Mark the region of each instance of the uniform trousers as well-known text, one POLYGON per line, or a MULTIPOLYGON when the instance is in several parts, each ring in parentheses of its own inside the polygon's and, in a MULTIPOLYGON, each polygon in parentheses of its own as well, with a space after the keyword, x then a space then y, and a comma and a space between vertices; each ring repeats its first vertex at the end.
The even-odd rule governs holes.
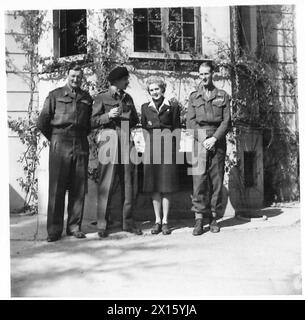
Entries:
MULTIPOLYGON (((223 140, 217 141, 213 150, 211 151, 206 150, 202 152, 199 151, 197 159, 200 169, 199 171, 193 171, 193 187, 192 206, 191 210, 196 213, 202 214, 203 217, 208 218, 212 217, 212 211, 218 215, 222 212, 222 190, 224 174, 224 170, 226 150, 226 143, 224 138, 223 140)), ((203 145, 198 148, 204 149, 203 145)))
POLYGON ((49 235, 61 235, 63 230, 64 220, 65 196, 68 189, 68 207, 67 232, 72 232, 80 230, 83 215, 85 196, 87 189, 88 155, 89 150, 87 137, 66 136, 60 135, 53 135, 51 139, 49 158, 49 193, 47 223, 47 231, 49 235))
POLYGON ((134 221, 132 216, 134 204, 134 193, 133 186, 134 172, 135 168, 133 163, 130 160, 130 148, 132 144, 129 133, 124 133, 118 128, 115 129, 102 129, 99 141, 99 155, 98 178, 98 194, 97 217, 97 226, 98 230, 105 229, 107 228, 107 223, 110 217, 110 209, 111 199, 114 192, 115 178, 119 179, 121 195, 122 224, 123 230, 133 226, 134 221), (107 156, 107 161, 104 160, 107 156))

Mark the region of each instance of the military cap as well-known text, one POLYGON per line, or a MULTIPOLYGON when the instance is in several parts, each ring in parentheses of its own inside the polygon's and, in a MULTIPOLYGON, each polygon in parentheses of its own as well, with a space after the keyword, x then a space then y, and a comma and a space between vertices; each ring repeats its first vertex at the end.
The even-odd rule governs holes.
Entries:
POLYGON ((120 66, 115 68, 109 73, 108 77, 108 81, 112 84, 113 82, 122 78, 129 75, 129 73, 126 67, 122 67, 120 66))

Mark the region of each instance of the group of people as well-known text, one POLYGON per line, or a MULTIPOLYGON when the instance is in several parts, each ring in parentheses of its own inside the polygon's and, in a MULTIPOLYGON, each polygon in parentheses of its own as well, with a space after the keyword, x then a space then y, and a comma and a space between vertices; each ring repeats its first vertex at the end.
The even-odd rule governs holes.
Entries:
MULTIPOLYGON (((116 161, 99 161, 98 172, 98 189, 97 222, 98 236, 102 238, 107 237, 109 232, 110 209, 111 197, 114 192, 114 182, 117 175, 120 183, 122 206, 122 230, 138 235, 142 235, 142 230, 137 227, 133 217, 134 205, 134 172, 135 164, 123 159, 129 158, 132 145, 131 130, 137 126, 140 122, 132 97, 125 91, 129 83, 129 72, 124 66, 115 67, 108 75, 109 89, 98 94, 93 100, 88 92, 81 89, 83 74, 81 66, 76 63, 70 63, 66 85, 49 92, 37 122, 37 127, 50 142, 49 161, 49 192, 47 222, 48 242, 60 240, 64 226, 65 193, 68 189, 68 216, 65 234, 80 238, 86 238, 85 233, 81 231, 85 197, 88 188, 87 181, 89 146, 87 137, 91 130, 98 129, 104 137, 110 138, 113 157, 116 161)), ((221 229, 217 223, 217 216, 223 208, 221 199, 226 149, 226 136, 230 123, 230 107, 228 94, 223 90, 216 88, 212 81, 214 69, 212 62, 203 62, 199 69, 200 83, 197 90, 190 94, 187 113, 187 127, 192 133, 198 151, 197 164, 192 173, 193 179, 192 211, 195 215, 195 225, 192 234, 196 236, 204 233, 204 221, 208 219, 209 231, 218 233, 221 229)), ((178 105, 165 98, 166 82, 158 77, 150 77, 147 81, 147 90, 151 98, 149 102, 143 104, 141 108, 141 123, 145 138, 144 158, 149 161, 144 162, 144 170, 143 192, 151 194, 155 217, 155 223, 150 233, 168 235, 172 232, 167 222, 171 204, 171 195, 179 189, 178 172, 175 157, 177 141, 172 141, 171 146, 172 161, 168 162, 163 158, 168 146, 162 138, 158 148, 161 160, 155 163, 155 132, 170 132, 180 128, 180 109, 178 105)), ((97 143, 100 151, 107 146, 108 139, 100 138, 97 143)), ((103 158, 104 152, 99 153, 103 158)))

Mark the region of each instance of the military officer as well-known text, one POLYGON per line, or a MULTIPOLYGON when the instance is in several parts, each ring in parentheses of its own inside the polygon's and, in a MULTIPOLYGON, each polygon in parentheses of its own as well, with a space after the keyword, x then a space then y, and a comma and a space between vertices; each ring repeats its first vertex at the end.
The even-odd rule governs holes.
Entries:
POLYGON ((226 149, 226 141, 225 137, 230 124, 230 110, 229 95, 223 90, 219 89, 214 85, 212 80, 213 74, 213 64, 210 62, 204 62, 199 69, 199 77, 201 81, 198 90, 191 93, 189 100, 187 115, 187 128, 193 130, 195 141, 198 147, 197 167, 202 169, 193 172, 193 183, 192 210, 195 214, 195 226, 193 230, 193 235, 201 235, 203 232, 203 219, 207 218, 209 222, 210 232, 219 232, 220 228, 216 219, 222 208, 222 190, 226 149))
POLYGON ((85 195, 87 188, 87 175, 89 148, 87 137, 90 131, 90 120, 92 112, 92 99, 88 93, 80 88, 83 76, 83 72, 80 66, 75 63, 71 63, 68 72, 67 82, 65 86, 56 89, 50 92, 45 101, 37 122, 37 127, 50 142, 49 161, 49 192, 47 222, 48 242, 57 241, 61 236, 63 229, 64 218, 65 194, 67 189, 69 193, 68 200, 68 217, 66 229, 67 235, 72 235, 77 238, 86 238, 85 234, 81 230, 81 225, 83 214, 85 195))
POLYGON ((136 126, 139 121, 132 97, 124 91, 127 87, 129 83, 129 71, 124 67, 120 66, 115 68, 109 73, 108 78, 110 85, 109 89, 97 95, 94 101, 92 119, 91 124, 93 128, 98 128, 102 137, 99 141, 99 157, 98 178, 99 176, 98 189, 97 224, 99 238, 107 237, 108 233, 109 207, 111 201, 111 197, 113 193, 115 177, 118 176, 120 181, 122 206, 122 230, 140 235, 142 231, 136 227, 132 216, 134 203, 133 186, 133 181, 134 165, 129 161, 130 147, 132 144, 130 137, 130 129, 136 126), (108 148, 107 142, 110 138, 114 138, 111 142, 111 151, 116 156, 110 161, 105 161, 105 157, 107 152, 103 152, 103 148, 108 148))

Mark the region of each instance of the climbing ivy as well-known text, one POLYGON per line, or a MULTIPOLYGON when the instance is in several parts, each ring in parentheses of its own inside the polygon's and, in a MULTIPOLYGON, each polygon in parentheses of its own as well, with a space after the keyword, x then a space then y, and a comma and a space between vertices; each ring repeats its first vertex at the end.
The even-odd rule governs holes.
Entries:
POLYGON ((35 93, 37 92, 38 74, 38 68, 40 61, 40 57, 38 51, 38 44, 44 31, 49 28, 49 24, 44 22, 46 11, 32 10, 34 11, 14 11, 15 18, 20 16, 22 19, 21 25, 22 33, 18 34, 12 33, 16 41, 24 52, 27 61, 22 70, 19 70, 10 59, 6 51, 6 60, 7 72, 15 73, 22 77, 29 87, 30 97, 27 110, 27 114, 24 118, 20 117, 17 119, 8 118, 8 126, 19 138, 25 149, 22 153, 18 161, 22 166, 24 176, 17 178, 21 187, 25 192, 25 197, 23 211, 32 214, 38 213, 38 183, 36 171, 39 164, 39 157, 42 149, 48 146, 46 142, 40 143, 41 134, 36 127, 36 121, 38 114, 36 107, 35 93))
MULTIPOLYGON (((273 188, 280 181, 287 181, 292 174, 289 162, 293 161, 295 153, 298 147, 298 136, 289 127, 276 111, 278 103, 276 93, 278 89, 273 80, 278 71, 271 67, 274 57, 268 56, 264 50, 258 55, 241 49, 238 39, 238 21, 233 6, 232 13, 232 35, 233 43, 231 47, 224 43, 210 39, 218 48, 217 54, 213 58, 216 68, 216 76, 232 82, 232 118, 234 126, 242 125, 261 128, 264 132, 264 145, 265 155, 272 153, 280 141, 282 152, 282 160, 276 162, 281 163, 280 174, 286 176, 282 180, 275 176, 271 178, 273 188)), ((46 11, 30 10, 15 12, 16 16, 22 16, 23 35, 15 35, 15 39, 24 51, 27 58, 27 63, 22 71, 17 69, 7 55, 7 71, 22 74, 30 89, 30 98, 27 115, 16 120, 9 119, 8 124, 10 129, 17 134, 20 140, 26 147, 19 160, 24 170, 24 176, 18 179, 22 188, 26 193, 24 210, 33 213, 37 213, 38 203, 36 170, 39 163, 39 156, 42 150, 48 145, 42 138, 35 125, 38 114, 35 98, 38 82, 41 77, 52 80, 60 80, 65 78, 67 70, 72 58, 43 57, 39 54, 38 46, 43 34, 53 27, 51 23, 46 22, 46 11)), ((89 22, 93 16, 95 25, 93 29, 99 30, 98 34, 87 38, 82 36, 78 38, 78 46, 86 48, 85 53, 73 58, 83 65, 85 72, 84 87, 94 96, 100 91, 108 88, 107 75, 115 65, 131 63, 137 69, 137 60, 129 59, 123 43, 128 30, 132 27, 133 19, 131 12, 124 9, 103 9, 101 10, 87 10, 87 18, 89 22)), ((163 70, 170 68, 178 75, 198 68, 198 57, 194 51, 192 61, 188 63, 179 60, 179 55, 174 59, 166 59, 162 61, 149 61, 149 66, 157 64, 156 69, 163 70)), ((94 132, 89 136, 90 148, 90 164, 88 172, 90 178, 96 180, 97 176, 96 165, 97 152, 95 140, 96 133, 94 132)), ((227 158, 226 165, 227 172, 239 163, 236 151, 232 150, 234 154, 227 158)), ((296 87, 294 74, 286 72, 283 76, 292 88, 296 87)), ((178 31, 171 27, 168 34, 168 39, 174 43, 178 31)), ((270 169, 269 173, 277 165, 267 157, 265 162, 270 169)), ((234 145, 237 139, 231 132, 228 136, 229 142, 234 145)), ((180 103, 185 118, 186 107, 180 103)), ((283 200, 285 196, 277 195, 277 201, 283 200)))
MULTIPOLYGON (((36 121, 39 114, 34 97, 37 90, 39 79, 60 80, 65 78, 72 59, 65 59, 41 56, 38 50, 39 43, 44 33, 54 26, 46 20, 47 11, 30 10, 14 11, 15 17, 21 17, 22 34, 14 35, 16 41, 24 52, 27 58, 27 63, 22 70, 17 69, 7 53, 6 58, 7 71, 22 75, 24 80, 29 84, 30 92, 30 98, 27 115, 23 118, 13 119, 9 118, 8 123, 9 129, 19 136, 20 142, 26 146, 19 160, 25 173, 23 177, 18 178, 19 184, 26 194, 23 208, 24 212, 34 214, 38 212, 38 183, 36 170, 39 164, 39 157, 43 148, 47 147, 48 143, 41 138, 41 134, 36 127, 36 121)), ((87 10, 87 18, 90 19, 94 14, 98 19, 96 29, 100 31, 100 37, 88 38, 81 36, 77 38, 77 46, 82 47, 87 46, 86 54, 72 58, 84 66, 85 74, 83 87, 88 90, 93 96, 100 91, 108 87, 107 75, 114 66, 127 62, 128 57, 122 45, 124 33, 132 24, 131 14, 122 9, 104 9, 102 10, 87 10)), ((96 166, 97 152, 95 140, 96 131, 89 136, 90 150, 90 164, 88 172, 90 178, 97 180, 96 166)), ((79 24, 84 23, 79 20, 79 24)))

